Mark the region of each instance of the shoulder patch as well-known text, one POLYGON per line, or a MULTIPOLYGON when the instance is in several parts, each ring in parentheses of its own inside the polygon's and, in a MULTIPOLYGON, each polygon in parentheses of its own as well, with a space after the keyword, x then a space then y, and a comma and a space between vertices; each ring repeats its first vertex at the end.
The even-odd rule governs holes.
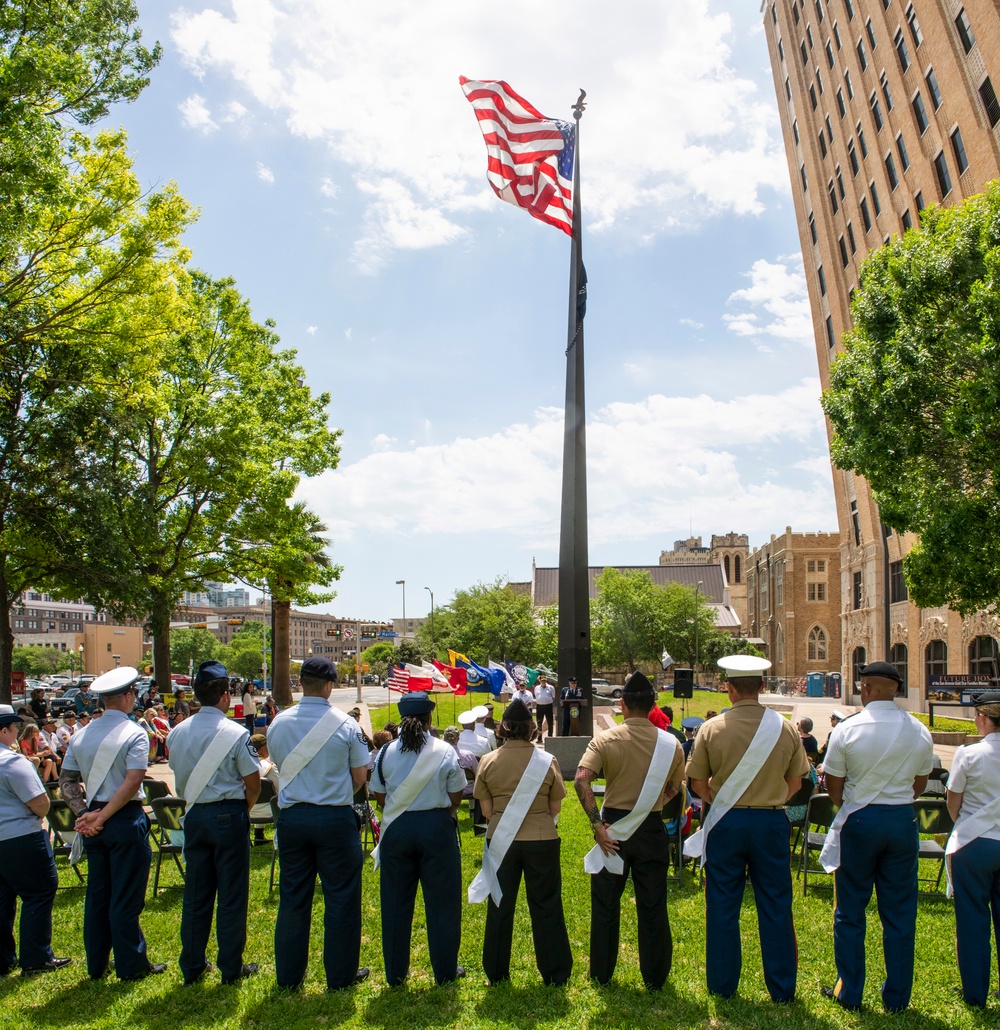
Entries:
POLYGON ((359 729, 356 734, 357 738, 363 745, 367 746, 368 742, 367 738, 363 730, 359 729))
POLYGON ((247 750, 254 759, 259 759, 259 755, 257 749, 253 744, 249 737, 248 737, 245 742, 247 750))

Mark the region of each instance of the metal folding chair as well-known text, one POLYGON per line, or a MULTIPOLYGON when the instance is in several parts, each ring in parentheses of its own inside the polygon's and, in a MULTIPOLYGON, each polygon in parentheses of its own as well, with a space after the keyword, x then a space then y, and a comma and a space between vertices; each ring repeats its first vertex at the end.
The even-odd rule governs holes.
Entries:
MULTIPOLYGON (((945 842, 952 829, 954 824, 948 811, 946 801, 942 799, 930 799, 922 797, 913 802, 918 825, 919 841, 919 858, 939 862, 938 869, 933 891, 919 891, 925 896, 943 897, 940 893, 940 883, 944 869, 945 857, 945 846, 933 837, 938 837, 945 842)), ((930 883, 930 878, 918 878, 919 883, 930 883)))
MULTIPOLYGON (((183 844, 175 842, 170 833, 183 833, 182 819, 186 806, 185 800, 179 797, 167 796, 154 798, 151 803, 156 820, 156 826, 152 836, 157 851, 154 878, 153 893, 154 899, 158 893, 161 868, 164 855, 172 857, 181 875, 182 881, 184 877, 184 868, 180 858, 183 852, 183 844)), ((183 883, 166 885, 164 889, 183 888, 183 883)))
MULTIPOLYGON (((68 861, 76 835, 74 828, 76 817, 66 801, 52 797, 47 817, 48 824, 51 832, 53 853, 56 858, 64 858, 68 861)), ((78 865, 70 865, 78 878, 79 884, 67 886, 76 887, 83 886, 85 882, 78 865)))
MULTIPOLYGON (((813 793, 808 800, 802 837, 802 847, 800 855, 799 871, 803 881, 803 894, 807 894, 809 874, 832 877, 823 868, 810 870, 809 859, 810 853, 822 851, 826 841, 827 834, 836 814, 837 808, 827 793, 813 793)), ((829 879, 827 883, 813 884, 823 889, 833 889, 833 882, 829 879)))

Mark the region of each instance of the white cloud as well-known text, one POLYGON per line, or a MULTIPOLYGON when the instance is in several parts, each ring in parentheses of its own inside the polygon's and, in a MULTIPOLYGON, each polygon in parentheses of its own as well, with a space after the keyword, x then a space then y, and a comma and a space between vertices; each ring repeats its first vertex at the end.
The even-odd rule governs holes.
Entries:
POLYGON ((744 306, 742 310, 722 315, 729 330, 740 336, 752 338, 760 349, 770 353, 773 348, 764 343, 761 338, 768 337, 800 343, 810 348, 813 344, 812 322, 806 281, 800 257, 785 257, 772 263, 762 259, 756 260, 747 275, 751 282, 749 287, 733 292, 728 299, 729 305, 744 306))
POLYGON ((257 162, 256 167, 256 174, 258 179, 269 185, 273 185, 275 181, 275 177, 272 170, 261 162, 257 162))
POLYGON ((637 0, 626 19, 618 9, 596 0, 582 0, 570 19, 561 5, 539 5, 532 0, 509 0, 499 20, 493 7, 442 0, 344 5, 321 0, 231 0, 226 8, 218 1, 175 14, 172 39, 194 75, 219 77, 292 134, 323 144, 357 181, 367 206, 363 235, 354 252, 358 263, 366 272, 380 268, 395 250, 436 246, 461 239, 477 211, 498 203, 485 185, 484 149, 472 112, 457 86, 458 73, 487 77, 500 73, 549 116, 567 117, 576 92, 568 83, 585 83, 590 103, 583 124, 587 228, 617 230, 637 244, 665 232, 698 227, 706 218, 726 212, 759 214, 764 190, 788 190, 787 173, 768 78, 760 77, 766 91, 736 69, 730 47, 737 18, 702 0, 676 4, 637 0))
POLYGON ((681 318, 678 323, 695 329, 700 330, 705 328, 704 323, 698 321, 690 318, 681 318))
POLYGON ((210 133, 218 129, 218 125, 213 119, 209 108, 204 98, 198 94, 192 94, 179 105, 183 123, 186 127, 205 134, 210 133))
POLYGON ((237 101, 231 101, 223 106, 224 113, 221 118, 221 121, 227 123, 233 123, 242 121, 248 115, 248 110, 244 105, 237 101))
MULTIPOLYGON (((724 402, 712 398, 651 396, 639 402, 611 404, 595 413, 588 426, 590 537, 593 546, 654 535, 675 522, 678 499, 683 498, 697 525, 735 525, 752 534, 766 534, 786 525, 791 510, 799 523, 817 525, 836 523, 827 464, 827 484, 817 484, 818 457, 801 466, 791 461, 768 478, 755 474, 758 452, 814 452, 826 446, 817 379, 808 379, 776 395, 746 395, 724 402)), ((371 455, 303 484, 300 490, 341 542, 363 531, 397 536, 502 533, 551 545, 557 531, 563 437, 563 412, 558 408, 536 410, 532 423, 510 425, 490 436, 462 437, 441 445, 399 445, 384 434, 373 439, 371 455), (399 504, 385 504, 386 483, 391 483, 399 504)))
POLYGON ((353 331, 351 327, 347 327, 344 331, 344 336, 347 341, 351 340, 353 331))
POLYGON ((325 177, 321 180, 320 191, 324 197, 335 199, 338 195, 340 191, 339 186, 329 177, 325 177))
POLYGON ((318 331, 318 327, 314 325, 308 325, 305 330, 307 334, 311 336, 315 336, 318 331))

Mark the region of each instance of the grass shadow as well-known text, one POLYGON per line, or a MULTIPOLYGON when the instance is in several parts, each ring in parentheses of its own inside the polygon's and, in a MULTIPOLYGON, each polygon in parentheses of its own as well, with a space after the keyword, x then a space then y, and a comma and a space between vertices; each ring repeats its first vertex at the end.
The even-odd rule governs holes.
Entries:
POLYGON ((133 1007, 128 1015, 128 1026, 133 1027, 144 1027, 150 1030, 176 1030, 180 1016, 183 1012, 183 1025, 196 1025, 211 1026, 231 1019, 241 1004, 239 988, 209 981, 186 987, 174 980, 166 989, 144 999, 133 1007))
MULTIPOLYGON (((122 984, 111 974, 103 980, 93 981, 86 977, 85 971, 77 967, 85 978, 61 988, 52 983, 53 974, 46 974, 44 1003, 29 1008, 31 1021, 36 1025, 60 1027, 67 1023, 67 1013, 86 1013, 88 1022, 96 1022, 108 1010, 119 1005, 127 991, 137 988, 139 984, 122 984)), ((39 981, 31 980, 31 990, 39 990, 39 981)))
POLYGON ((484 987, 482 996, 475 1006, 476 1013, 484 1020, 493 1023, 511 1023, 520 1028, 529 1028, 540 1024, 559 1024, 572 1010, 566 987, 547 986, 540 984, 524 987, 516 986, 508 982, 489 987, 484 987))
POLYGON ((241 1022, 247 1026, 274 1027, 297 1025, 308 1025, 343 1024, 353 1020, 358 1010, 358 996, 356 990, 332 991, 290 991, 279 989, 273 983, 266 994, 247 1007, 241 1022))
POLYGON ((452 1025, 460 1015, 461 1003, 459 984, 460 980, 444 986, 417 986, 408 982, 398 987, 385 987, 366 1003, 363 1014, 366 1025, 381 1027, 392 1030, 452 1025))
POLYGON ((660 991, 649 991, 634 987, 618 986, 594 987, 599 999, 599 1006, 589 1015, 588 1024, 596 1030, 611 1027, 628 1027, 634 1030, 660 1030, 663 1026, 698 1027, 709 1023, 710 1016, 708 1004, 687 994, 678 994, 670 980, 660 991))

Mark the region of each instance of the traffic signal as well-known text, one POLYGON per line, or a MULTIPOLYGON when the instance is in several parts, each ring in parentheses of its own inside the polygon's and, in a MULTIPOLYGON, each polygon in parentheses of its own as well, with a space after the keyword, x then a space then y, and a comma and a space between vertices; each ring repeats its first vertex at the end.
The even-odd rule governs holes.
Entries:
POLYGON ((227 624, 231 626, 243 626, 245 621, 243 617, 236 618, 227 620, 227 624))

